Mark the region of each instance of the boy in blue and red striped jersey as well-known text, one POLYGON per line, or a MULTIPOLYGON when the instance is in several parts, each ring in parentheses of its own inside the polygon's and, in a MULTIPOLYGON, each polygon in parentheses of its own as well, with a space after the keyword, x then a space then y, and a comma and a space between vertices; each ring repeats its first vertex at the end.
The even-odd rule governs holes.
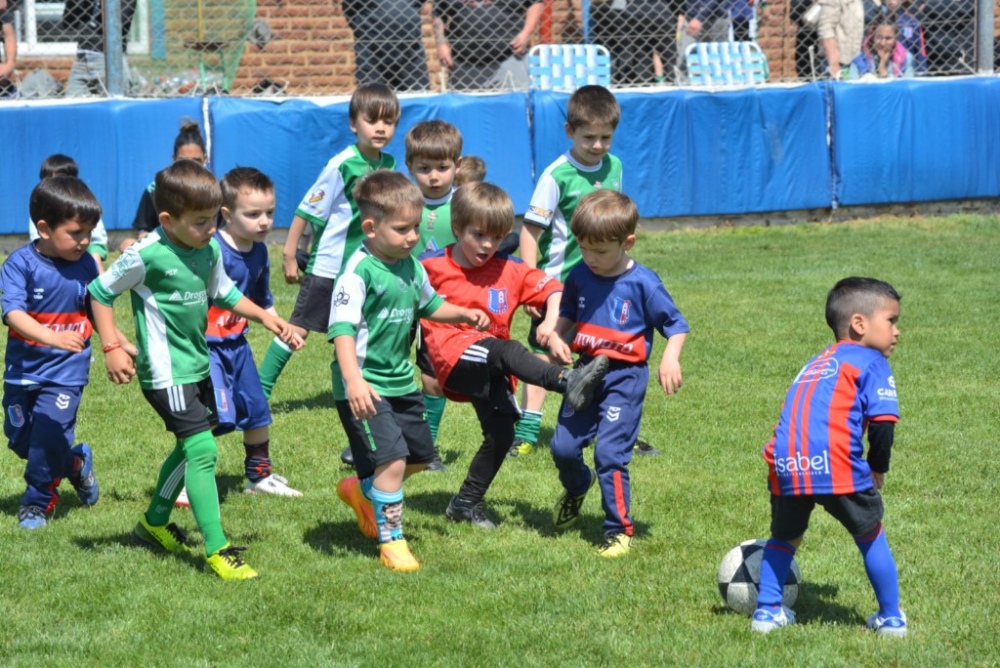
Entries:
POLYGON ((900 637, 907 634, 907 619, 899 606, 898 576, 895 562, 882 526, 883 502, 880 493, 888 470, 895 425, 899 416, 894 377, 887 360, 895 348, 899 335, 900 296, 892 286, 877 279, 853 277, 840 280, 827 296, 826 319, 837 341, 807 363, 790 385, 775 433, 762 451, 769 468, 769 487, 771 494, 771 535, 764 550, 757 607, 750 628, 763 634, 795 622, 794 613, 781 605, 783 587, 794 555, 806 531, 812 510, 820 504, 854 536, 880 608, 868 618, 868 626, 878 634, 900 637), (869 442, 867 460, 863 458, 865 431, 869 442))
POLYGON ((565 491, 554 508, 553 523, 558 531, 576 524, 582 503, 594 482, 600 482, 605 519, 603 526, 605 538, 598 552, 601 557, 612 558, 626 555, 632 547, 634 527, 630 514, 631 491, 628 466, 636 443, 644 398, 649 378, 648 359, 656 330, 668 339, 658 370, 658 383, 665 393, 672 396, 683 383, 679 359, 689 327, 658 275, 629 257, 628 252, 634 245, 639 214, 632 199, 612 190, 598 190, 582 197, 571 219, 571 232, 578 243, 583 260, 568 274, 562 298, 555 335, 568 340, 582 361, 605 355, 611 360, 608 372, 588 409, 572 411, 564 401, 551 442, 552 455, 565 491), (594 459, 596 471, 584 463, 582 448, 595 439, 594 459))
MULTIPOLYGON (((27 462, 24 477, 27 485, 18 513, 19 526, 26 529, 44 528, 59 499, 58 488, 62 478, 68 478, 84 506, 94 505, 99 499, 99 486, 93 471, 93 454, 88 443, 74 444, 77 412, 84 385, 88 384, 91 353, 90 340, 92 333, 87 285, 100 271, 88 251, 92 233, 102 214, 100 205, 88 187, 76 177, 61 175, 42 180, 30 196, 29 211, 39 238, 13 252, 0 269, 3 320, 10 330, 6 348, 3 403, 5 417, 4 430, 10 449, 27 462)), ((123 347, 135 349, 118 333, 123 347)))

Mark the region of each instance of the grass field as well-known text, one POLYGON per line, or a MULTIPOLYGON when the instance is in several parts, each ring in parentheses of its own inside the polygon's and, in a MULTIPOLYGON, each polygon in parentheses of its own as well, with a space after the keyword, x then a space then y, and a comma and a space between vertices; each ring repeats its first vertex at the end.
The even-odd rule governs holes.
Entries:
MULTIPOLYGON (((579 528, 558 536, 551 529, 551 506, 561 490, 551 460, 545 452, 507 462, 487 500, 487 512, 502 523, 492 534, 446 521, 442 511, 462 479, 480 435, 471 407, 449 404, 440 439, 448 472, 418 475, 406 484, 406 532, 423 568, 416 574, 394 574, 378 564, 372 544, 357 533, 352 512, 335 497, 334 482, 348 473, 337 457, 345 441, 329 396, 329 346, 316 335, 293 361, 275 391, 272 448, 278 471, 306 494, 301 500, 242 495, 242 446, 236 434, 220 439, 219 481, 224 527, 262 577, 249 583, 224 583, 194 564, 132 547, 128 533, 147 504, 159 465, 173 443, 135 385, 117 388, 106 381, 99 352, 81 409, 77 437, 93 444, 102 496, 97 507, 82 509, 67 483, 55 519, 41 531, 22 531, 15 518, 23 485, 23 463, 8 451, 0 457, 0 664, 7 666, 74 665, 502 666, 696 665, 901 666, 998 665, 1000 541, 997 525, 1000 358, 996 355, 1000 219, 979 216, 642 233, 633 256, 659 272, 693 328, 682 358, 685 386, 671 399, 650 388, 641 432, 664 456, 634 460, 632 470, 637 546, 624 560, 608 561, 595 556, 602 515, 597 493, 587 499, 579 528), (900 344, 892 359, 903 413, 886 488, 886 530, 899 566, 902 598, 912 633, 903 641, 875 638, 863 621, 876 608, 857 549, 836 521, 818 512, 798 556, 804 583, 796 608, 801 624, 761 638, 750 634, 748 618, 726 611, 715 587, 715 568, 728 549, 747 538, 766 537, 769 522, 765 467, 758 453, 776 421, 785 388, 801 365, 832 339, 823 321, 824 297, 837 278, 867 274, 888 280, 903 294, 900 344)), ((274 283, 279 313, 290 314, 296 290, 274 283)), ((558 408, 551 398, 543 424, 546 439, 558 408)), ((194 531, 191 512, 178 509, 173 520, 194 531)), ((268 341, 258 327, 252 340, 259 355, 268 341)))

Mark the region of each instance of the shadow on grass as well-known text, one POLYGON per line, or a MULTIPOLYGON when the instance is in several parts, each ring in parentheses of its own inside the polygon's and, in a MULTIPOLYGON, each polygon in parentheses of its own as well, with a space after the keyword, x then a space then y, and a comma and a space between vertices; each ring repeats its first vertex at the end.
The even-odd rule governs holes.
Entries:
MULTIPOLYGON (((793 608, 796 614, 796 624, 816 624, 825 625, 862 626, 866 623, 866 617, 862 616, 856 609, 839 604, 834 600, 839 592, 839 587, 835 585, 810 583, 804 580, 800 585, 799 595, 793 608)), ((742 615, 723 604, 717 604, 712 609, 713 614, 718 615, 728 614, 742 615)), ((860 585, 865 585, 863 580, 860 585)))
MULTIPOLYGON (((86 508, 79 500, 72 488, 67 486, 67 489, 60 490, 59 500, 52 514, 48 519, 55 519, 64 516, 70 511, 76 511, 86 508)), ((0 500, 0 514, 4 515, 8 515, 16 519, 21 505, 22 495, 18 494, 5 497, 0 500)))
POLYGON ((336 412, 336 408, 331 391, 317 394, 307 398, 302 398, 272 402, 270 406, 272 413, 285 413, 303 409, 309 410, 316 409, 328 409, 336 412))
MULTIPOLYGON (((244 478, 242 475, 230 474, 221 474, 216 476, 216 483, 218 494, 219 502, 223 504, 230 494, 243 492, 244 478)), ((146 488, 144 497, 142 497, 145 502, 151 499, 155 491, 155 487, 150 486, 146 488)))
POLYGON ((304 543, 321 554, 329 556, 334 554, 336 549, 343 550, 365 556, 375 556, 377 552, 376 542, 359 533, 356 522, 352 521, 322 521, 312 528, 305 531, 303 537, 304 543))

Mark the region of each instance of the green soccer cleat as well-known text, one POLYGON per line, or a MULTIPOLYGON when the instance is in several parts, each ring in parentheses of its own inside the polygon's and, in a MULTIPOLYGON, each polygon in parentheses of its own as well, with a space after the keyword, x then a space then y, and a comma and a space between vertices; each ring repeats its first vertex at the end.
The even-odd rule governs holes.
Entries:
POLYGON ((227 543, 224 547, 207 557, 206 561, 210 567, 221 579, 229 581, 239 581, 252 579, 258 577, 258 573, 244 562, 240 553, 247 549, 243 547, 237 547, 227 543))
POLYGON ((132 535, 133 542, 148 548, 161 549, 169 553, 185 556, 194 556, 195 552, 183 531, 173 523, 162 526, 156 526, 150 525, 143 514, 133 530, 132 535))
POLYGON ((593 486, 597 480, 597 473, 592 469, 588 469, 590 476, 590 482, 586 491, 579 495, 572 495, 566 490, 555 505, 553 515, 553 524, 556 529, 561 531, 574 525, 578 519, 581 507, 589 491, 593 486))
POLYGON ((535 448, 534 444, 517 438, 513 443, 508 452, 508 457, 515 458, 521 456, 526 456, 531 454, 535 448))

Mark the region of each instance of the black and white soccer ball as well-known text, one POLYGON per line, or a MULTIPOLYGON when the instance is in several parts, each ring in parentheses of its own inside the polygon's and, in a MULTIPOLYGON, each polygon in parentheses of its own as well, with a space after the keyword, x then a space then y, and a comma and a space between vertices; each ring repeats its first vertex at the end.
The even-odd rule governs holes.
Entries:
MULTIPOLYGON (((735 611, 749 615, 753 613, 756 607, 760 578, 761 564, 766 540, 759 539, 744 542, 730 550, 721 561, 717 574, 717 581, 720 594, 728 607, 735 611)), ((783 606, 792 607, 798 596, 801 575, 797 562, 793 559, 783 592, 783 606)))

